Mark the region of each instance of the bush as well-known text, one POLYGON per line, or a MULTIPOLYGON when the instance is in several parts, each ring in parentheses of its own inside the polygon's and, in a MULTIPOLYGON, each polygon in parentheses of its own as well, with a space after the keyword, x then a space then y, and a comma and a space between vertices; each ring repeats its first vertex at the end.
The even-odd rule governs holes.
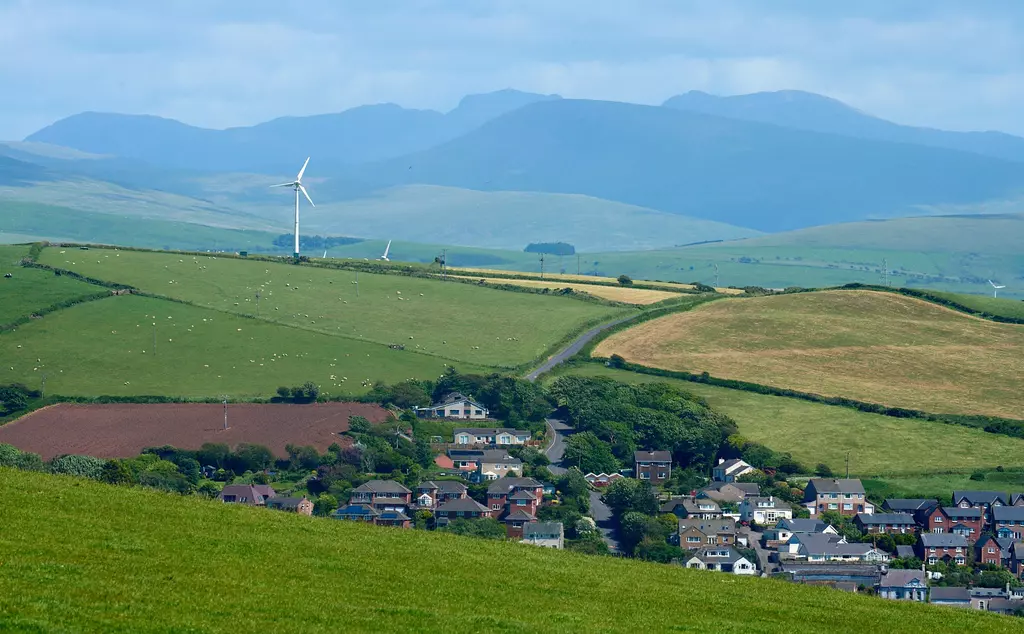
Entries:
POLYGON ((984 481, 986 478, 986 474, 981 471, 977 471, 972 473, 969 479, 972 481, 984 481))
POLYGON ((622 274, 617 279, 618 283, 623 286, 630 286, 633 284, 633 280, 629 276, 622 274))
POLYGON ((54 459, 50 464, 50 471, 55 474, 68 475, 99 480, 102 476, 104 467, 108 461, 90 456, 78 455, 66 455, 54 459))

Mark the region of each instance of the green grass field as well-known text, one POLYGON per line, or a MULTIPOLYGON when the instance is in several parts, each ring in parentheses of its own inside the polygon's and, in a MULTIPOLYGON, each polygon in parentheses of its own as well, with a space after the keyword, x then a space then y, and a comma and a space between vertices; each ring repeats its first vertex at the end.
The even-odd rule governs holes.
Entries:
MULTIPOLYGON (((328 394, 357 394, 367 391, 363 380, 395 382, 411 377, 426 378, 439 376, 451 362, 438 357, 390 349, 385 346, 262 321, 159 299, 125 295, 89 302, 53 313, 8 332, 0 333, 0 384, 20 381, 36 389, 45 373, 48 394, 95 396, 100 395, 162 395, 188 397, 215 397, 225 393, 233 398, 270 397, 280 385, 298 385, 310 380, 328 394)), ((467 363, 454 363, 461 370, 483 372, 487 369, 467 363)))
POLYGON ((197 257, 166 253, 119 251, 103 249, 86 250, 45 248, 39 261, 96 278, 132 285, 143 290, 240 315, 256 315, 255 293, 259 290, 261 318, 343 338, 387 344, 403 344, 409 349, 473 364, 508 368, 526 364, 544 355, 556 343, 585 324, 612 319, 632 311, 568 298, 502 291, 468 284, 392 275, 358 274, 358 296, 354 272, 234 259, 197 257))
POLYGON ((920 300, 891 293, 867 291, 826 291, 710 302, 686 313, 679 313, 656 319, 612 335, 596 347, 596 356, 618 354, 635 363, 668 369, 710 373, 714 376, 937 413, 980 414, 1018 418, 1024 410, 1024 398, 1020 390, 1020 376, 1024 376, 1024 326, 987 321, 920 300))
MULTIPOLYGON (((838 473, 845 470, 846 451, 850 452, 850 473, 860 476, 887 474, 918 474, 939 470, 963 470, 962 479, 966 481, 971 471, 999 466, 1024 466, 1024 440, 992 434, 977 429, 921 420, 901 419, 789 398, 766 395, 614 369, 597 364, 587 364, 567 369, 567 373, 588 376, 607 376, 626 383, 666 382, 705 398, 711 407, 735 419, 742 435, 778 451, 789 452, 799 461, 812 468, 819 463, 825 463, 838 473), (894 448, 913 448, 913 452, 901 452, 894 448)), ((546 378, 549 383, 557 375, 546 378)))
POLYGON ((933 291, 934 295, 953 301, 972 309, 985 312, 993 315, 1010 318, 1024 319, 1024 301, 980 295, 971 295, 937 291, 933 291))
POLYGON ((6 631, 145 632, 499 632, 623 632, 679 630, 717 632, 801 632, 844 631, 852 622, 862 632, 1019 632, 1020 622, 1008 617, 894 601, 772 581, 455 536, 339 522, 51 476, 0 470, 4 499, 0 515, 0 623, 6 631))
POLYGON ((56 276, 50 272, 37 269, 22 268, 17 262, 28 253, 28 247, 20 246, 0 246, 0 325, 8 324, 21 317, 30 315, 40 310, 62 301, 94 294, 106 290, 68 277, 56 276), (9 273, 14 277, 8 279, 2 276, 9 273))
POLYGON ((864 485, 868 494, 877 493, 879 497, 907 497, 911 498, 926 497, 950 498, 953 490, 992 490, 1010 493, 1018 493, 1024 490, 1024 471, 1018 468, 1008 469, 1004 471, 984 470, 985 480, 970 480, 970 473, 942 473, 911 475, 897 475, 880 478, 864 479, 864 485))

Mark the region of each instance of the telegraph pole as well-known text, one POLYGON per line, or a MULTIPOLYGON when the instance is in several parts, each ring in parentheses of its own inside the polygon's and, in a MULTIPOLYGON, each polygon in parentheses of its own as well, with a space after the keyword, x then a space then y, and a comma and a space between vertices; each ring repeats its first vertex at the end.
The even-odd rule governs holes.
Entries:
POLYGON ((846 479, 849 479, 849 461, 850 453, 848 450, 846 453, 846 479))
POLYGON ((540 276, 543 280, 544 274, 544 255, 545 254, 541 253, 540 258, 540 276))
POLYGON ((222 395, 223 411, 223 429, 226 430, 229 428, 228 423, 228 412, 227 407, 228 401, 226 395, 222 395))
POLYGON ((713 264, 715 272, 715 286, 717 289, 720 285, 719 278, 719 268, 717 264, 713 264))
POLYGON ((40 397, 45 396, 45 390, 47 375, 44 373, 42 376, 41 382, 40 397))
POLYGON ((256 306, 256 315, 258 319, 260 315, 259 310, 259 302, 261 295, 259 290, 257 290, 255 294, 256 306))
POLYGON ((153 354, 156 355, 156 322, 153 322, 153 354))

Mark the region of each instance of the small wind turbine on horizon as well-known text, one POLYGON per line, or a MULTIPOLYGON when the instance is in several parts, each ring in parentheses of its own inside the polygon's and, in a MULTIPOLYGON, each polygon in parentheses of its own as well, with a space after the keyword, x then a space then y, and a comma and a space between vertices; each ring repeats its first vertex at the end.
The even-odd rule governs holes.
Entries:
POLYGON ((301 179, 310 159, 308 156, 295 180, 292 182, 273 185, 270 187, 293 187, 295 196, 294 209, 294 257, 298 260, 300 251, 299 242, 299 191, 303 194, 312 207, 316 207, 302 184, 301 179))
POLYGON ((998 285, 993 282, 990 280, 988 280, 989 284, 993 287, 994 291, 993 292, 993 297, 996 298, 998 297, 998 290, 1003 289, 1007 286, 1003 285, 998 285))
POLYGON ((386 246, 386 248, 382 256, 377 259, 379 260, 389 262, 389 258, 388 258, 390 247, 392 241, 390 240, 389 240, 386 246))

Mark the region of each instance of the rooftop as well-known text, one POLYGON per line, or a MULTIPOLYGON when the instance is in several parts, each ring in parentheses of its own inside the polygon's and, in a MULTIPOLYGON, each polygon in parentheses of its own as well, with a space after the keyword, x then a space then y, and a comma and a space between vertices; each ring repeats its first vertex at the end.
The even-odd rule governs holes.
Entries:
POLYGON ((959 534, 949 533, 922 533, 920 536, 920 542, 924 548, 929 548, 933 547, 940 548, 960 547, 965 548, 969 545, 965 536, 959 534))
POLYGON ((490 511, 485 507, 471 498, 461 498, 448 501, 437 508, 435 512, 468 512, 481 513, 490 511))
POLYGON ((885 500, 883 507, 893 512, 912 513, 924 508, 937 506, 938 502, 933 499, 911 499, 893 498, 885 500))
POLYGON ((507 493, 518 487, 535 489, 544 486, 535 479, 527 477, 512 477, 506 476, 493 481, 488 487, 487 491, 491 494, 496 494, 507 493))
POLYGON ((997 522, 1006 521, 1024 521, 1024 507, 996 506, 991 509, 993 520, 997 522))
MULTIPOLYGON (((943 507, 943 511, 949 518, 970 519, 980 519, 982 515, 982 510, 979 508, 962 508, 953 506, 955 507, 943 507)), ((994 507, 997 508, 1011 508, 1009 507, 994 507)))
POLYGON ((505 433, 515 436, 530 436, 529 430, 522 430, 510 428, 456 428, 453 430, 454 436, 463 433, 478 436, 496 436, 505 433))
POLYGON ((861 523, 867 525, 891 525, 914 526, 916 523, 912 515, 904 513, 884 513, 872 514, 858 513, 855 519, 861 523))
POLYGON ((965 587, 932 587, 930 593, 930 602, 943 601, 969 602, 971 598, 970 590, 965 587))
POLYGON ((539 538, 548 537, 559 536, 563 535, 563 524, 560 522, 529 522, 524 527, 524 537, 535 537, 539 538))
POLYGON ((864 494, 864 489, 862 483, 859 479, 836 479, 812 478, 808 484, 808 488, 812 485, 817 493, 857 493, 864 494))
POLYGON ((973 490, 954 490, 952 498, 955 505, 959 505, 962 500, 966 500, 969 504, 979 504, 990 505, 996 501, 1006 504, 1009 502, 1006 493, 997 491, 973 490))
POLYGON ((927 577, 924 571, 914 569, 890 569, 887 573, 882 576, 879 585, 883 587, 903 587, 911 585, 927 585, 927 577))
POLYGON ((392 480, 371 480, 353 489, 353 492, 366 493, 399 493, 408 494, 412 491, 400 483, 392 480))
POLYGON ((634 451, 634 462, 671 462, 671 453, 668 451, 634 451))

